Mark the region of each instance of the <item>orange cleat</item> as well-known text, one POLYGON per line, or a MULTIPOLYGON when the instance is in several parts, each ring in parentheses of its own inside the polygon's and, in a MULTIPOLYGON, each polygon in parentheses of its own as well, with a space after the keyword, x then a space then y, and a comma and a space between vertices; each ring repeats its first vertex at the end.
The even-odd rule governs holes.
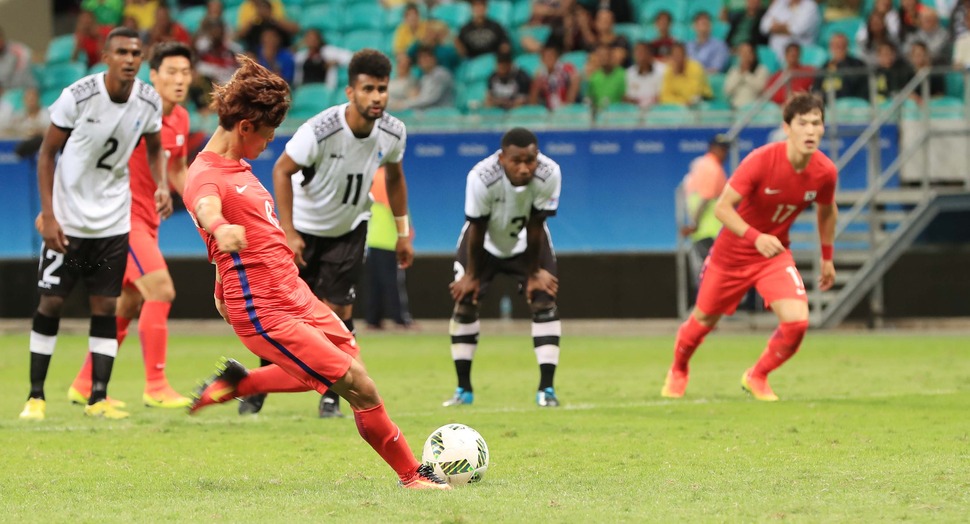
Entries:
POLYGON ((752 395, 756 400, 770 402, 778 401, 779 397, 773 391, 767 381, 767 377, 756 377, 751 374, 751 368, 742 375, 741 384, 742 389, 752 395))
POLYGON ((405 488, 409 489, 424 490, 452 490, 451 486, 439 477, 437 475, 432 467, 422 463, 413 474, 406 480, 401 480, 400 485, 405 488))
POLYGON ((193 394, 193 399, 188 406, 188 414, 194 414, 203 407, 214 404, 225 402, 237 396, 237 385, 248 375, 248 371, 244 366, 234 359, 226 359, 218 365, 216 373, 200 385, 193 394))
POLYGON ((667 398, 680 398, 684 396, 689 377, 687 372, 681 372, 670 369, 666 377, 665 382, 661 391, 661 396, 667 398))

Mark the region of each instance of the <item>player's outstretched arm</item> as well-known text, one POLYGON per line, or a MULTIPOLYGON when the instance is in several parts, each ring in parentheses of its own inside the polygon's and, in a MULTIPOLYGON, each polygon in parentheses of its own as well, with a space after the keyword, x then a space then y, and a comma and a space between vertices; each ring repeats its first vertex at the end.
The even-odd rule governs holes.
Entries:
POLYGON ((166 166, 162 149, 160 132, 143 134, 146 145, 150 170, 152 177, 156 184, 155 199, 156 209, 161 219, 165 219, 173 213, 173 206, 166 173, 166 166))
POLYGON ((466 267, 463 275, 449 285, 450 294, 456 302, 461 301, 464 297, 471 295, 473 303, 477 303, 480 283, 479 271, 484 257, 484 244, 486 229, 486 224, 478 221, 469 221, 466 233, 468 239, 467 244, 468 253, 466 267))
POLYGON ((816 204, 817 212, 817 221, 822 254, 821 259, 821 269, 819 277, 819 289, 823 291, 830 289, 834 283, 836 274, 833 259, 833 246, 838 213, 836 204, 821 205, 823 204, 816 204))
POLYGON ((68 241, 61 227, 54 216, 53 207, 53 186, 57 151, 61 151, 70 135, 71 130, 50 125, 46 133, 40 148, 38 162, 38 181, 41 206, 41 233, 46 247, 60 253, 66 252, 68 241))
POLYGON ((730 231, 736 235, 747 239, 753 244, 757 251, 768 259, 786 251, 778 238, 772 235, 764 234, 751 227, 740 215, 736 210, 736 206, 742 201, 743 197, 728 183, 723 191, 715 206, 715 217, 730 231))
POLYGON ((284 151, 275 163, 273 170, 273 178, 274 192, 280 226, 286 235, 287 243, 294 254, 294 261, 300 267, 305 267, 306 263, 302 256, 305 245, 302 237, 295 228, 293 222, 293 203, 292 176, 304 168, 298 164, 284 151))
POLYGON ((222 204, 219 196, 204 196, 198 200, 194 211, 198 222, 216 241, 221 252, 226 253, 238 252, 245 249, 247 245, 244 226, 230 224, 222 214, 222 204))
POLYGON ((399 267, 407 269, 413 262, 414 252, 411 239, 408 212, 408 199, 406 182, 401 163, 386 163, 385 168, 385 181, 387 190, 389 205, 394 216, 397 228, 398 238, 396 245, 396 252, 399 267))

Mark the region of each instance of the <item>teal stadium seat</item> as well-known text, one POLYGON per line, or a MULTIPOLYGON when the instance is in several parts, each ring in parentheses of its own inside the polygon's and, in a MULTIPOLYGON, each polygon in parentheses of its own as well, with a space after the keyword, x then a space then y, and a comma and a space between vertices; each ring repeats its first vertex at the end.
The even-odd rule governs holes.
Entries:
POLYGON ((508 1, 498 0, 492 0, 488 2, 487 12, 487 16, 495 21, 505 28, 511 27, 512 23, 512 3, 508 1))
POLYGON ((578 73, 583 74, 588 58, 588 53, 584 51, 571 51, 573 52, 566 53, 561 56, 561 61, 572 64, 578 73))
POLYGON ((869 121, 872 115, 871 104, 865 99, 850 97, 843 97, 835 100, 834 107, 827 109, 833 116, 829 119, 838 122, 853 124, 865 123, 869 121))
POLYGON ((41 86, 43 90, 60 90, 66 87, 87 75, 87 68, 84 64, 75 62, 68 62, 66 63, 60 63, 50 64, 45 67, 43 76, 41 78, 41 86))
POLYGON ((636 127, 642 125, 643 115, 641 110, 637 105, 619 102, 611 104, 600 112, 598 116, 598 122, 601 127, 623 128, 636 127))
POLYGON ((366 48, 375 48, 379 49, 383 47, 384 39, 384 35, 381 31, 373 30, 357 30, 344 34, 342 42, 343 47, 352 51, 357 51, 366 48))
POLYGON ((309 114, 310 117, 332 105, 333 100, 333 90, 324 84, 306 84, 297 88, 293 93, 292 98, 291 113, 309 114))
POLYGON ((470 116, 473 121, 477 121, 478 125, 485 128, 499 128, 504 126, 505 120, 507 115, 507 111, 501 108, 493 107, 485 107, 478 110, 470 116))
POLYGON ((717 39, 726 40, 727 37, 730 31, 730 24, 724 21, 715 19, 712 25, 712 36, 717 39))
POLYGON ((698 112, 698 118, 700 122, 707 126, 721 126, 728 127, 733 123, 734 113, 729 103, 725 101, 714 100, 710 101, 704 101, 698 104, 696 108, 698 112))
POLYGON ((193 34, 197 32, 206 13, 206 6, 194 6, 181 9, 176 16, 176 21, 184 27, 189 33, 193 34))
MULTIPOLYGON (((781 109, 773 103, 769 102, 761 106, 751 121, 752 124, 767 125, 779 125, 781 121, 781 109)), ((744 115, 752 108, 756 107, 757 102, 753 102, 740 107, 737 112, 738 117, 744 115)))
POLYGON ((385 9, 383 15, 383 27, 386 32, 393 33, 399 25, 403 22, 405 6, 398 6, 393 8, 385 9))
POLYGON ((282 0, 282 4, 283 3, 285 7, 292 6, 303 7, 306 1, 302 0, 282 0))
POLYGON ((713 101, 728 103, 728 99, 724 91, 724 86, 726 75, 719 73, 708 75, 708 82, 713 93, 713 101))
POLYGON ((338 5, 312 5, 304 8, 302 15, 301 25, 305 28, 315 28, 320 30, 327 34, 333 32, 343 32, 343 9, 338 5))
POLYGON ((457 90, 456 99, 456 104, 459 109, 467 113, 475 111, 483 107, 488 89, 489 88, 485 80, 474 82, 466 83, 457 90))
POLYGON ((367 4, 360 3, 349 6, 345 11, 344 20, 344 31, 348 32, 356 30, 383 30, 383 25, 384 13, 383 8, 375 4, 367 4))
POLYGON ((766 45, 761 45, 756 48, 756 55, 759 63, 763 65, 768 69, 769 73, 774 73, 780 70, 781 66, 775 53, 766 45))
POLYGON ((89 75, 104 72, 108 69, 107 65, 100 61, 99 63, 92 65, 88 70, 87 74, 89 75))
POLYGON ((546 25, 541 25, 539 26, 523 26, 518 28, 515 32, 513 46, 518 54, 522 52, 521 45, 522 40, 527 37, 531 38, 537 41, 540 45, 546 42, 551 32, 551 28, 546 25))
POLYGON ((41 105, 45 107, 50 107, 57 99, 60 95, 62 91, 61 89, 49 89, 41 91, 40 101, 41 105))
POLYGON ((687 10, 687 1, 683 0, 649 0, 641 6, 639 20, 642 25, 653 25, 653 21, 660 12, 665 11, 670 13, 674 22, 681 22, 687 20, 686 12, 687 10))
POLYGON ((223 3, 224 8, 237 8, 246 0, 225 0, 221 3, 223 3))
POLYGON ((821 45, 827 45, 832 36, 838 33, 843 33, 852 43, 855 39, 855 36, 859 29, 865 22, 861 17, 853 17, 844 19, 827 22, 820 27, 818 37, 816 41, 821 45))
POLYGON ((494 54, 485 54, 466 60, 463 64, 461 78, 463 82, 470 83, 487 80, 491 74, 495 71, 496 65, 496 58, 494 54))
POLYGON ((809 45, 802 46, 801 55, 801 62, 806 65, 816 68, 822 68, 828 60, 828 53, 826 49, 818 45, 811 44, 809 45))
POLYGON ((46 56, 46 63, 51 64, 62 63, 71 61, 71 57, 74 51, 75 45, 75 36, 72 34, 54 37, 48 45, 46 56))
POLYGON ((417 127, 422 129, 437 130, 462 130, 464 127, 464 115, 457 108, 451 107, 436 107, 426 109, 417 113, 417 127))
POLYGON ((932 119, 944 119, 948 120, 963 119, 967 110, 966 106, 960 98, 942 97, 940 98, 934 98, 929 101, 930 114, 932 119))
POLYGON ((529 21, 531 17, 531 3, 529 2, 518 1, 513 4, 511 14, 510 27, 521 27, 529 21))
POLYGON ((302 18, 302 6, 295 4, 285 4, 284 7, 286 16, 289 20, 299 22, 302 18))
POLYGON ((238 21, 239 5, 228 5, 228 2, 224 2, 224 8, 222 18, 227 27, 232 29, 234 32, 238 27, 238 21))
POLYGON ((646 124, 659 125, 679 126, 693 124, 695 120, 693 112, 686 106, 675 104, 658 104, 651 107, 646 114, 645 120, 646 124))
POLYGON ((0 98, 0 102, 9 105, 14 111, 18 111, 22 110, 24 106, 23 101, 23 95, 24 89, 21 88, 7 89, 0 98))
POLYGON ((593 121, 591 108, 584 104, 571 104, 564 105, 548 115, 548 121, 551 126, 558 129, 589 129, 592 125, 593 121))
POLYGON ((468 3, 462 2, 443 4, 435 6, 430 12, 430 18, 442 21, 446 24, 455 32, 464 25, 471 19, 471 9, 468 3))
POLYGON ((513 61, 515 65, 528 74, 530 78, 534 77, 536 72, 541 65, 541 59, 539 53, 524 53, 526 54, 521 54, 515 57, 513 61))
POLYGON ((644 32, 638 24, 630 23, 626 24, 616 24, 614 28, 615 33, 626 38, 632 48, 638 41, 644 40, 643 36, 644 32))
POLYGON ((961 72, 953 71, 948 73, 947 74, 945 79, 946 85, 946 96, 960 99, 964 99, 965 95, 965 81, 966 75, 961 72))
POLYGON ((707 12, 710 16, 712 20, 717 20, 720 16, 721 11, 724 6, 724 0, 690 0, 686 10, 686 22, 692 22, 695 16, 701 12, 707 12))
POLYGON ((549 112, 545 106, 537 105, 524 105, 512 109, 508 112, 505 121, 506 127, 525 127, 533 130, 540 129, 544 129, 548 126, 549 112))

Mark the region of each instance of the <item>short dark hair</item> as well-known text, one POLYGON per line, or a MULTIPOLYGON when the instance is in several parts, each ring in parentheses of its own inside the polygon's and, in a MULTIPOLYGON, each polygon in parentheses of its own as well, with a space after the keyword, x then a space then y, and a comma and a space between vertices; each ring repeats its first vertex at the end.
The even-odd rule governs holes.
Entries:
POLYGON ((787 53, 789 50, 794 49, 798 50, 800 54, 802 47, 799 43, 795 42, 789 42, 785 47, 784 51, 787 53))
POLYGON ((140 39, 140 35, 136 30, 123 26, 119 26, 110 31, 105 39, 105 48, 109 46, 111 41, 115 38, 131 38, 140 39))
POLYGON ((511 64, 513 61, 513 57, 510 51, 501 51, 496 54, 496 63, 506 63, 511 64))
POLYGON ((695 22, 701 18, 707 18, 710 22, 711 18, 711 14, 706 11, 702 10, 696 13, 691 21, 695 22))
POLYGON ((782 108, 783 120, 788 125, 797 116, 809 113, 817 109, 821 114, 824 123, 825 103, 819 95, 808 92, 799 92, 790 96, 782 108))
POLYGON ((353 56, 348 67, 348 83, 352 86, 356 84, 357 78, 361 74, 370 76, 378 79, 389 78, 392 68, 390 60, 382 53, 374 49, 367 48, 356 52, 353 56))
POLYGON ((193 63, 193 54, 190 48, 183 43, 176 41, 165 41, 153 45, 149 54, 149 68, 157 71, 163 62, 165 58, 172 57, 185 57, 190 63, 193 63))
POLYGON ((657 21, 660 17, 665 17, 670 21, 674 20, 673 19, 672 14, 668 11, 664 10, 661 10, 655 14, 653 21, 657 21))
POLYGON ((503 135, 501 142, 502 149, 509 147, 507 146, 527 147, 534 144, 538 147, 538 140, 535 134, 526 128, 518 127, 511 129, 503 135))

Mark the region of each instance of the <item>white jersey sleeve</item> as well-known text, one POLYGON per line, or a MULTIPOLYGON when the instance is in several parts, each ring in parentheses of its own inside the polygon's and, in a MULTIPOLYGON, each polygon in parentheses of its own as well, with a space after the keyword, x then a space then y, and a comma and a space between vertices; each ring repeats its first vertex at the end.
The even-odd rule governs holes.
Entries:
POLYGON ((74 129, 76 125, 76 121, 78 117, 78 105, 74 94, 66 87, 49 109, 51 123, 57 127, 64 129, 74 129))
POLYGON ((395 129, 393 132, 400 133, 400 138, 386 155, 384 155, 380 165, 382 165, 390 163, 395 164, 401 163, 403 160, 406 147, 406 139, 407 139, 405 126, 401 125, 399 129, 395 129))
POLYGON ((499 182, 504 175, 502 168, 498 161, 498 151, 480 162, 469 172, 466 182, 465 214, 467 219, 472 220, 490 217, 492 213, 493 198, 490 193, 490 189, 495 183, 499 182))
POLYGON ((539 181, 533 202, 533 209, 548 216, 555 215, 558 209, 561 186, 561 173, 560 166, 549 158, 540 153, 539 158, 539 163, 535 175, 535 179, 539 181))
POLYGON ((318 162, 319 149, 317 137, 310 120, 301 125, 296 132, 286 144, 285 149, 288 156, 298 165, 304 167, 310 167, 315 166, 318 162))

